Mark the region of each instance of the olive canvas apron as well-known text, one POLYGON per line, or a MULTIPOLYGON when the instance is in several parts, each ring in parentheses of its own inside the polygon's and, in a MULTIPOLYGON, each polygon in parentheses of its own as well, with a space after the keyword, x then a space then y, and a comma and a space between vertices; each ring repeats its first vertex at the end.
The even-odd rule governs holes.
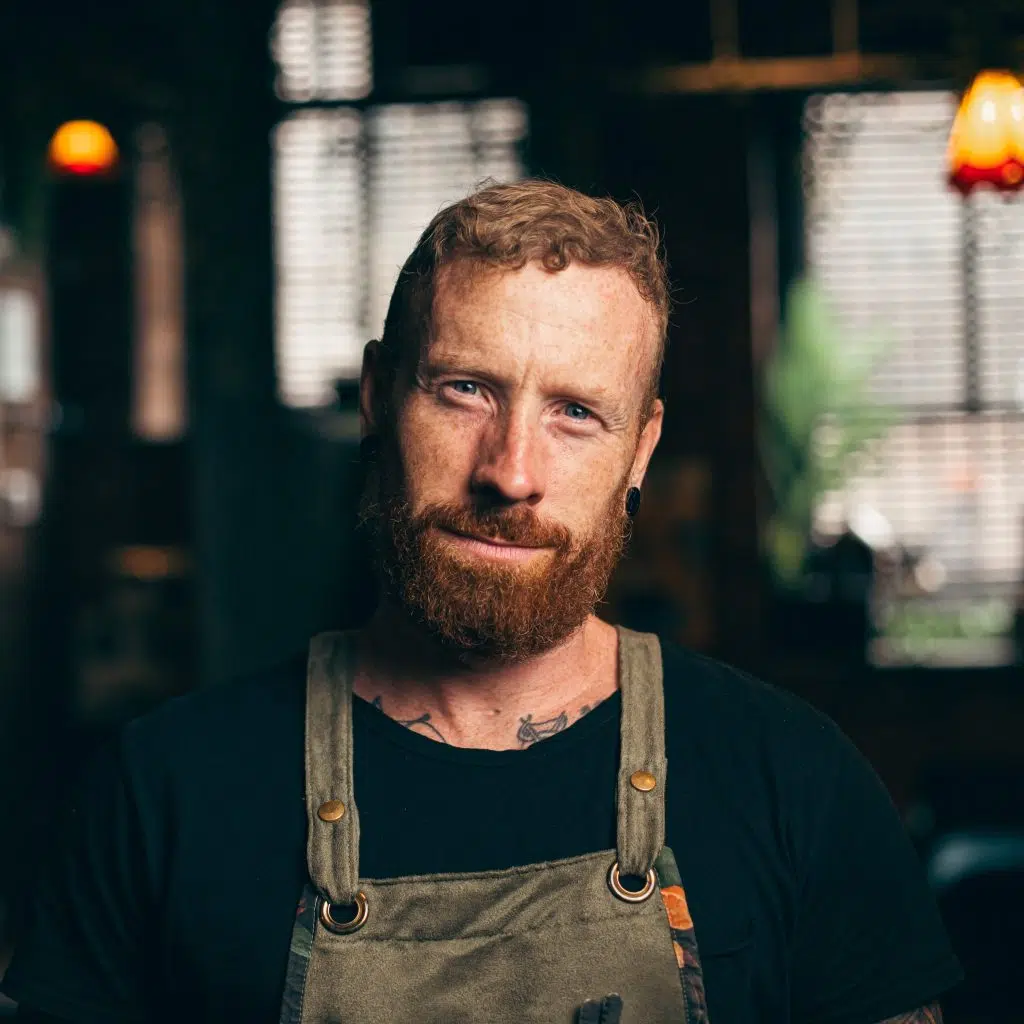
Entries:
POLYGON ((661 650, 656 637, 620 629, 621 749, 617 788, 617 842, 614 850, 504 870, 385 879, 363 879, 359 873, 359 817, 353 790, 352 722, 353 636, 341 632, 319 635, 311 644, 306 695, 306 790, 309 876, 294 924, 280 1024, 598 1024, 706 1024, 707 1014, 695 932, 672 852, 664 845, 666 764, 661 650))

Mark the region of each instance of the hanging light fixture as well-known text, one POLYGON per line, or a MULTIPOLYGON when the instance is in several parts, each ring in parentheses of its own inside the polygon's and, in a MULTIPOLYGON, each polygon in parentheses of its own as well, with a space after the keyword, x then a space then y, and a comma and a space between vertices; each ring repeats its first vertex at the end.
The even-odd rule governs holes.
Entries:
POLYGON ((952 128, 948 151, 950 183, 966 195, 976 186, 985 184, 1007 192, 1017 191, 1024 186, 1024 86, 1014 75, 1004 71, 982 71, 975 79, 963 97, 952 128))
POLYGON ((109 130, 97 122, 85 120, 67 121, 59 127, 50 141, 48 156, 51 168, 65 174, 84 175, 103 174, 113 169, 118 159, 118 148, 109 130))

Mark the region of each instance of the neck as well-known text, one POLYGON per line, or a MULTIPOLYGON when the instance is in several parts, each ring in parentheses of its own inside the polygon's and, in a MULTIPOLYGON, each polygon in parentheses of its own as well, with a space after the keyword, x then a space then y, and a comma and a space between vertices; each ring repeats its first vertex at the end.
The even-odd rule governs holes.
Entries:
POLYGON ((458 746, 491 749, 516 749, 526 747, 567 727, 617 689, 618 640, 616 630, 593 615, 560 645, 531 659, 510 664, 457 656, 443 649, 392 606, 383 605, 360 635, 354 693, 377 706, 390 717, 431 738, 458 746))

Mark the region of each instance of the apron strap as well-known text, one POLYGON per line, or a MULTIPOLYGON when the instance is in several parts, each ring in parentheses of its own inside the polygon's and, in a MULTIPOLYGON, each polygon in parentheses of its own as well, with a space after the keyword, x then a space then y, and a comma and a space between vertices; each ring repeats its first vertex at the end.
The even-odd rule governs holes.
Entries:
MULTIPOLYGON (((318 635, 311 640, 307 677, 305 760, 308 832, 307 859, 312 884, 335 905, 351 905, 358 891, 359 818, 354 798, 352 760, 352 710, 353 654, 350 634, 335 632, 318 635)), ((622 697, 620 762, 617 789, 617 855, 621 875, 645 876, 652 867, 665 842, 665 791, 666 773, 663 675, 660 643, 655 635, 638 633, 619 627, 619 675, 622 697)))
POLYGON ((352 732, 353 645, 350 634, 333 632, 315 636, 310 645, 307 675, 305 746, 306 800, 308 825, 307 842, 307 863, 313 886, 333 904, 345 906, 354 903, 358 889, 359 818, 354 798, 352 732))
POLYGON ((667 767, 665 752, 665 723, 662 655, 659 639, 654 635, 635 632, 619 627, 619 678, 622 702, 621 723, 621 747, 617 791, 617 850, 619 869, 622 875, 645 876, 653 866, 665 843, 665 790, 667 767))

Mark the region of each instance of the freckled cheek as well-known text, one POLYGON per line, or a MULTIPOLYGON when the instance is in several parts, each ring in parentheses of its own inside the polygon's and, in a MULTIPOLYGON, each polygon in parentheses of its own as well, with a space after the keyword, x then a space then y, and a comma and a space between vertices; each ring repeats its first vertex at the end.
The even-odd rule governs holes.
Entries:
POLYGON ((575 531, 590 531, 603 515, 625 471, 617 460, 587 458, 577 452, 556 456, 545 497, 547 505, 558 519, 575 531))
POLYGON ((553 446, 550 453, 550 480, 571 493, 586 494, 596 497, 613 489, 625 471, 620 453, 611 448, 593 444, 583 445, 569 443, 553 446))
POLYGON ((450 500, 463 494, 471 475, 475 448, 474 434, 464 423, 460 429, 458 425, 424 416, 408 416, 403 421, 399 431, 399 441, 405 473, 408 496, 414 505, 439 500, 450 500))

